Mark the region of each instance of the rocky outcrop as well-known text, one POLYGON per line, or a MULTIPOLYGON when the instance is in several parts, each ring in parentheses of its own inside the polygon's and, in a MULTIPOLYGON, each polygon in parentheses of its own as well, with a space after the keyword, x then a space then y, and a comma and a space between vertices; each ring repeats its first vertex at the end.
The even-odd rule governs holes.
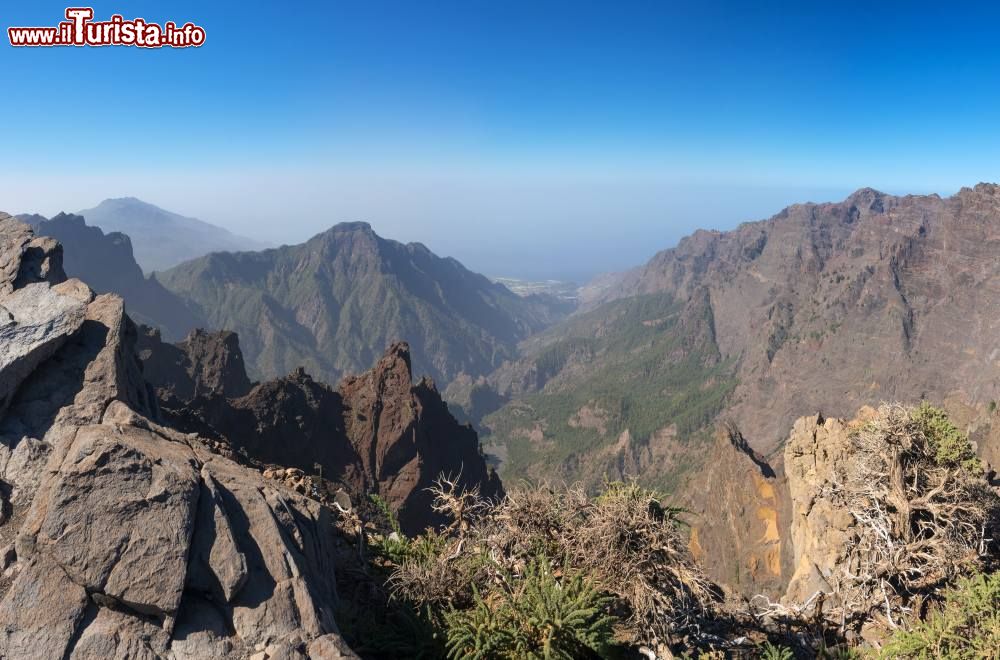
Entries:
POLYGON ((58 283, 66 278, 62 265, 62 247, 52 239, 35 236, 31 229, 8 214, 0 212, 0 294, 8 294, 21 286, 34 282, 58 283))
POLYGON ((143 364, 143 374, 146 380, 158 390, 160 396, 164 398, 174 397, 184 402, 189 402, 196 398, 218 395, 228 398, 243 396, 248 393, 252 385, 246 373, 243 357, 236 334, 228 331, 210 332, 200 329, 192 330, 183 341, 176 344, 169 344, 162 341, 161 334, 157 329, 144 327, 140 331, 137 346, 138 355, 143 364))
POLYGON ((67 339, 79 329, 83 322, 87 300, 82 300, 71 295, 64 295, 45 283, 34 283, 0 297, 0 413, 5 409, 11 397, 22 381, 64 344, 67 339))
POLYGON ((404 343, 393 344, 370 371, 344 379, 336 390, 312 378, 301 368, 285 377, 258 384, 243 396, 234 396, 246 381, 235 335, 196 333, 176 346, 161 343, 155 334, 145 334, 139 345, 146 375, 156 386, 163 414, 178 428, 222 439, 234 452, 263 464, 297 469, 343 487, 357 499, 376 492, 397 512, 404 530, 414 533, 441 521, 431 510, 427 489, 439 475, 457 476, 464 487, 477 487, 487 497, 499 495, 501 484, 480 453, 477 432, 455 421, 433 383, 426 379, 413 383, 409 347, 404 343))
POLYGON ((456 477, 463 487, 477 487, 484 497, 496 497, 502 491, 499 479, 487 465, 480 450, 478 436, 472 427, 459 425, 449 411, 432 381, 425 378, 413 386, 409 347, 404 343, 395 343, 389 347, 374 368, 359 376, 346 378, 338 388, 343 400, 345 431, 360 459, 365 477, 381 496, 397 509, 405 530, 415 531, 441 521, 430 509, 432 498, 427 489, 441 475, 456 477))
POLYGON ((839 419, 825 419, 820 415, 801 418, 795 422, 784 451, 784 461, 791 504, 791 517, 789 529, 790 544, 793 554, 794 571, 789 580, 786 597, 790 602, 803 603, 819 590, 831 594, 834 588, 826 581, 847 559, 851 550, 853 515, 823 495, 837 479, 837 470, 849 463, 851 446, 849 440, 850 425, 839 419))
MULTIPOLYGON (((354 657, 339 638, 332 614, 337 602, 332 561, 333 514, 322 505, 212 451, 202 439, 157 423, 158 410, 134 353, 136 330, 116 295, 96 296, 79 281, 59 282, 59 251, 55 242, 36 241, 23 225, 0 221, 3 301, 28 292, 54 314, 52 323, 38 324, 32 338, 47 348, 27 362, 4 362, 1 369, 9 403, 0 417, 0 477, 4 499, 0 536, 5 572, 0 582, 0 658, 250 658, 354 657)), ((13 321, 29 326, 24 308, 11 304, 13 321)), ((4 350, 10 353, 10 335, 2 335, 4 350)))

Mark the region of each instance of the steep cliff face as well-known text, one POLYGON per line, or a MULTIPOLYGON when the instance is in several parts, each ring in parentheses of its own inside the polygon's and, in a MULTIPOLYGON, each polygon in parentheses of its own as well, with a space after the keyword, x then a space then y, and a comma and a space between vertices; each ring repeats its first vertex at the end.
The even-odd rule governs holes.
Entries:
POLYGON ((332 512, 213 452, 203 440, 156 423, 157 406, 134 355, 135 330, 118 296, 96 295, 79 280, 62 280, 60 251, 55 241, 35 239, 26 226, 4 217, 0 219, 0 306, 4 320, 0 333, 0 383, 4 383, 6 407, 0 414, 0 476, 3 496, 0 535, 4 573, 0 583, 0 656, 11 658, 246 658, 260 650, 270 657, 354 657, 339 638, 332 613, 337 601, 331 562, 332 512), (19 298, 29 295, 37 304, 27 308, 19 298))
POLYGON ((689 512, 690 548, 696 560, 715 581, 735 592, 750 595, 761 593, 780 594, 787 584, 792 567, 791 545, 788 532, 790 512, 788 487, 780 464, 772 466, 750 448, 736 428, 731 426, 717 429, 711 442, 706 444, 697 461, 678 484, 671 499, 689 512))
POLYGON ((100 228, 87 225, 84 216, 61 213, 50 219, 35 215, 22 217, 30 221, 37 235, 54 238, 67 248, 64 254, 64 268, 69 276, 82 280, 98 293, 114 293, 124 298, 129 316, 138 322, 159 327, 169 338, 180 339, 191 329, 204 324, 181 299, 166 289, 153 277, 147 278, 133 256, 133 247, 130 237, 116 232, 105 234, 100 228))
POLYGON ((794 571, 789 579, 786 598, 792 602, 803 603, 818 591, 833 592, 832 586, 827 581, 835 570, 844 565, 852 548, 854 519, 850 512, 836 505, 822 494, 826 488, 837 479, 837 470, 851 461, 849 435, 851 424, 838 419, 825 419, 821 416, 802 417, 795 422, 784 451, 784 461, 788 476, 788 491, 792 512, 788 531, 789 545, 792 551, 794 571))
POLYGON ((357 498, 376 492, 397 511, 404 530, 415 533, 440 520, 432 513, 427 489, 439 475, 459 476, 462 486, 477 487, 490 498, 502 492, 499 480, 484 462, 475 430, 457 423, 431 381, 425 379, 413 384, 409 347, 404 343, 393 344, 370 371, 344 379, 336 389, 317 381, 300 369, 285 377, 257 384, 240 396, 246 378, 236 338, 230 333, 195 333, 179 345, 166 345, 153 333, 145 333, 139 349, 148 378, 157 388, 163 413, 178 428, 205 433, 224 440, 231 449, 263 464, 297 468, 343 486, 357 498), (217 388, 194 388, 191 373, 198 374, 198 383, 219 383, 217 388), (224 383, 239 383, 227 388, 224 383))
MULTIPOLYGON (((860 406, 891 400, 914 403, 927 398, 976 429, 981 443, 995 443, 991 420, 1000 397, 1000 364, 995 344, 1000 319, 1000 264, 995 257, 1000 244, 1000 186, 981 184, 945 199, 935 195, 895 197, 866 188, 837 203, 793 205, 767 220, 745 224, 728 232, 698 231, 634 271, 603 281, 588 292, 591 311, 554 327, 527 344, 526 355, 489 378, 498 394, 510 394, 512 412, 537 392, 531 407, 549 407, 563 392, 580 386, 589 373, 576 367, 595 362, 585 351, 567 352, 569 359, 540 379, 550 346, 572 339, 578 349, 586 349, 604 338, 607 325, 581 326, 581 320, 611 316, 621 305, 657 296, 683 303, 707 298, 712 338, 721 360, 732 365, 733 388, 719 410, 736 424, 753 447, 769 456, 779 448, 795 418, 821 411, 830 416, 850 417, 860 406)), ((627 398, 634 379, 622 378, 605 388, 609 397, 627 398)))

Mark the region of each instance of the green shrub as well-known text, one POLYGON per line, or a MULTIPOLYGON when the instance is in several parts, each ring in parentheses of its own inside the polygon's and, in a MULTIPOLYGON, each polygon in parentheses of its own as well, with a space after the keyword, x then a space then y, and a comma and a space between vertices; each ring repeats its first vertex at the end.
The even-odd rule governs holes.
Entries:
POLYGON ((520 579, 509 575, 509 582, 517 586, 512 590, 493 590, 485 597, 476 589, 473 608, 462 611, 453 609, 445 615, 449 658, 570 660, 592 654, 604 654, 613 637, 614 617, 605 612, 613 599, 603 595, 579 573, 558 577, 546 558, 538 558, 527 565, 520 579))
POLYGON ((973 450, 967 435, 959 430, 950 420, 945 412, 924 402, 913 411, 913 419, 925 436, 931 448, 935 450, 935 460, 939 465, 960 466, 973 473, 982 472, 983 466, 973 450))
POLYGON ((761 660, 793 660, 794 654, 792 650, 787 647, 774 645, 769 642, 765 642, 760 648, 760 656, 761 660))
POLYGON ((910 630, 897 632, 882 649, 881 657, 958 660, 1000 659, 1000 572, 988 575, 981 574, 961 579, 956 586, 946 592, 943 605, 929 614, 925 620, 918 623, 910 630))

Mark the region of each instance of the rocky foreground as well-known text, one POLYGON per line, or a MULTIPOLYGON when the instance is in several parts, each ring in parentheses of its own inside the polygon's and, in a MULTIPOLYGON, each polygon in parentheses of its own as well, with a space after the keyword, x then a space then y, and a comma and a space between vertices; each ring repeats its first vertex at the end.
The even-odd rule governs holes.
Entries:
POLYGON ((60 247, 54 240, 35 237, 27 227, 4 215, 0 217, 0 470, 3 500, 0 542, 4 570, 0 606, 0 658, 355 658, 340 638, 332 614, 337 600, 331 556, 332 512, 315 502, 210 449, 200 438, 157 424, 158 406, 133 351, 137 332, 116 295, 95 296, 83 282, 64 278, 60 247))

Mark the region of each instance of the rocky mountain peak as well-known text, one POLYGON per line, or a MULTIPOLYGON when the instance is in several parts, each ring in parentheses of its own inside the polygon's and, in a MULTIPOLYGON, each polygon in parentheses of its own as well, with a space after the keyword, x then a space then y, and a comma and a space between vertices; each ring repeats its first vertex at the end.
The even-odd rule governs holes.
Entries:
POLYGON ((862 206, 869 210, 873 210, 880 209, 884 200, 889 196, 882 192, 869 187, 864 187, 856 191, 849 196, 845 202, 854 205, 862 206))

